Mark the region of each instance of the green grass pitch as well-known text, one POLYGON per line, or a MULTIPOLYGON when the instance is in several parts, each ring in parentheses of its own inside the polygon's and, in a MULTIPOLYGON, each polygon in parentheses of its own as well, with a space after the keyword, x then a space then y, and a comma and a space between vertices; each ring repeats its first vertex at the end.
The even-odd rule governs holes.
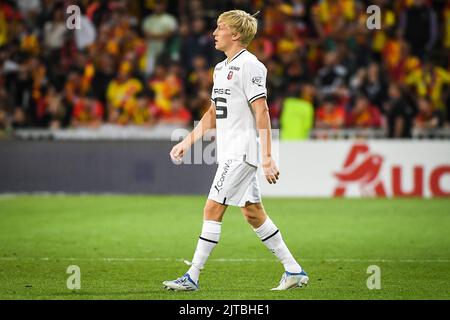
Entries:
POLYGON ((0 299, 286 299, 450 299, 450 201, 445 199, 437 200, 415 200, 283 199, 264 199, 265 208, 280 229, 289 248, 310 276, 308 288, 272 293, 269 288, 276 286, 283 271, 282 266, 258 239, 237 208, 229 208, 224 217, 221 239, 200 277, 200 290, 196 292, 170 292, 162 288, 161 281, 178 277, 188 269, 182 259, 191 259, 201 229, 202 213, 205 197, 195 196, 24 196, 0 198, 0 299), (81 271, 81 290, 69 290, 65 284, 69 276, 66 272, 69 265, 78 265, 81 271), (378 265, 381 271, 381 289, 369 290, 366 285, 368 276, 367 269, 370 265, 378 265))

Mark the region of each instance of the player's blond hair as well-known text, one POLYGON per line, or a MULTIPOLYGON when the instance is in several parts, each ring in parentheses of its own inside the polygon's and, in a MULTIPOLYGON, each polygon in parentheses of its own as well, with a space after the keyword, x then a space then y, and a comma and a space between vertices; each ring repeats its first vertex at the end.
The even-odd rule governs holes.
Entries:
POLYGON ((257 20, 255 17, 258 13, 251 15, 245 11, 239 10, 231 10, 221 14, 218 18, 218 23, 223 23, 229 27, 233 32, 239 33, 241 37, 239 40, 242 45, 248 46, 256 34, 257 30, 257 20))

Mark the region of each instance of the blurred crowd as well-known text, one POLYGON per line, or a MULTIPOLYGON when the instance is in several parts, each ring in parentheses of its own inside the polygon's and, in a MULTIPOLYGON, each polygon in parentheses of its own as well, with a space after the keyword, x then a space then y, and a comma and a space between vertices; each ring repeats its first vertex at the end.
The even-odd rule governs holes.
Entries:
POLYGON ((0 0, 0 131, 18 128, 36 128, 97 127, 103 124, 150 126, 166 123, 190 127, 209 107, 214 65, 226 57, 214 48, 212 35, 219 13, 236 8, 252 13, 260 10, 258 35, 249 48, 268 68, 268 100, 273 127, 280 128, 285 139, 306 139, 311 128, 326 129, 364 128, 386 130, 388 137, 407 138, 416 130, 448 127, 450 123, 450 2, 445 0, 428 1, 424 0, 373 1, 351 0, 233 0, 202 1, 196 0, 120 0, 114 1, 92 0, 0 0), (368 29, 366 8, 374 4, 380 8, 381 29, 368 29), (72 13, 65 10, 72 4, 80 8, 79 28, 72 29, 72 13))

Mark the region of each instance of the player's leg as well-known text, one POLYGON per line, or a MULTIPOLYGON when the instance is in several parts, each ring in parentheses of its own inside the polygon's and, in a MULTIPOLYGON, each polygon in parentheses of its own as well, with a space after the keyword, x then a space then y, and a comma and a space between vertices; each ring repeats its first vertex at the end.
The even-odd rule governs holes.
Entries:
POLYGON ((222 221, 227 206, 210 199, 207 199, 204 209, 204 220, 208 220, 220 222, 222 221))
POLYGON ((210 199, 208 199, 205 204, 203 217, 204 217, 202 229, 192 261, 193 262, 189 262, 190 266, 189 270, 181 277, 175 280, 163 282, 164 286, 169 289, 183 291, 193 291, 198 289, 198 283, 200 272, 203 268, 208 258, 220 239, 221 229, 221 222, 227 206, 219 203, 210 199))
POLYGON ((198 283, 199 275, 212 251, 218 243, 220 238, 222 219, 227 206, 210 199, 207 199, 204 209, 204 219, 202 229, 192 261, 190 269, 187 272, 195 283, 198 283))
POLYGON ((200 271, 203 267, 212 251, 219 241, 221 229, 221 220, 228 205, 240 206, 249 185, 254 178, 256 173, 256 168, 249 165, 243 161, 232 159, 220 163, 213 181, 204 210, 204 221, 202 230, 192 262, 188 263, 192 266, 185 275, 177 280, 164 282, 164 286, 177 290, 196 290, 198 287, 198 278, 200 271))
POLYGON ((266 213, 262 204, 260 203, 253 203, 247 202, 241 210, 248 223, 252 226, 255 232, 264 244, 280 261, 284 265, 285 272, 280 283, 279 287, 274 289, 281 290, 289 289, 295 287, 300 287, 306 284, 308 280, 307 274, 302 269, 289 250, 282 237, 281 233, 277 227, 266 213))
POLYGON ((269 250, 274 253, 284 266, 285 270, 291 273, 299 273, 303 270, 292 255, 284 241, 278 228, 266 213, 261 203, 251 203, 247 202, 246 206, 241 208, 241 210, 248 223, 252 226, 255 232, 269 250))
POLYGON ((214 248, 218 243, 221 231, 221 224, 223 216, 228 205, 237 205, 239 199, 241 199, 247 188, 246 180, 250 181, 256 170, 256 169, 249 166, 244 162, 235 160, 230 160, 220 163, 210 190, 204 210, 204 219, 202 232, 199 238, 196 250, 188 273, 195 282, 197 282, 200 272, 203 268, 209 256, 214 248))

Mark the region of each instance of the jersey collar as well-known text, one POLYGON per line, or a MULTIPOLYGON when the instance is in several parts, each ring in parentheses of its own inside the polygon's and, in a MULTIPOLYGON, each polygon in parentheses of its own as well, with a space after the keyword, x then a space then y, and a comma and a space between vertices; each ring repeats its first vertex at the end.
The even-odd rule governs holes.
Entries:
POLYGON ((229 65, 229 64, 244 52, 248 50, 245 49, 240 50, 227 64, 227 60, 225 60, 225 66, 229 65))

